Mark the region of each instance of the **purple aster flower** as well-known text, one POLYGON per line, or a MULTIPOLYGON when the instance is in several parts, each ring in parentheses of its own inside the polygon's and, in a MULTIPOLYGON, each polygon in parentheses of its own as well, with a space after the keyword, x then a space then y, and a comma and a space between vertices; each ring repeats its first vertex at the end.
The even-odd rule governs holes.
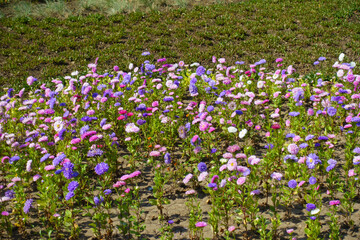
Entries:
POLYGON ((136 106, 136 111, 145 111, 147 107, 146 106, 146 105, 142 103, 143 104, 140 104, 137 108, 136 106))
POLYGON ((316 61, 312 64, 317 65, 319 64, 319 61, 316 61))
POLYGON ((60 140, 63 140, 64 138, 65 132, 66 134, 66 129, 64 128, 59 131, 59 135, 58 136, 60 140))
POLYGON ((215 183, 210 183, 209 182, 208 187, 212 188, 216 188, 217 186, 217 184, 215 183))
POLYGON ((164 156, 165 164, 171 164, 171 157, 169 153, 167 152, 164 156))
POLYGON ((205 172, 207 170, 207 166, 204 162, 200 162, 198 165, 198 170, 201 172, 205 172))
POLYGON ((307 143, 303 143, 299 145, 299 148, 303 149, 309 146, 308 145, 307 143))
POLYGON ((15 90, 13 88, 9 88, 7 92, 8 93, 8 97, 11 98, 13 97, 13 93, 11 93, 15 90))
POLYGON ((74 164, 70 162, 67 162, 63 164, 63 169, 62 167, 63 174, 66 179, 71 179, 73 176, 73 172, 74 164))
POLYGON ((306 210, 310 212, 312 210, 316 209, 316 205, 311 203, 307 203, 309 204, 306 204, 306 210))
POLYGON ((197 94, 198 92, 198 90, 195 84, 190 84, 189 86, 189 90, 190 94, 197 94))
POLYGON ((216 152, 218 150, 216 148, 212 148, 211 151, 212 154, 216 152))
POLYGON ((15 198, 15 192, 12 190, 7 190, 5 193, 5 197, 9 197, 7 198, 11 199, 15 198))
POLYGON ((25 214, 28 214, 29 211, 32 206, 33 200, 34 199, 30 199, 26 200, 26 201, 24 205, 23 210, 25 214))
POLYGON ((69 183, 68 187, 68 191, 71 192, 75 191, 75 190, 79 185, 80 184, 76 181, 73 181, 69 183))
POLYGON ((335 167, 337 163, 337 161, 333 159, 330 159, 327 161, 329 165, 326 169, 327 172, 331 171, 334 167, 335 169, 335 167))
POLYGON ((179 137, 182 139, 186 138, 186 131, 185 126, 180 126, 178 129, 179 137))
POLYGON ((316 177, 312 176, 309 178, 309 184, 313 185, 313 183, 314 185, 317 181, 316 177))
POLYGON ((71 198, 75 196, 75 193, 73 191, 69 191, 71 192, 67 193, 66 197, 65 195, 65 200, 67 200, 67 201, 71 199, 71 198))
POLYGON ((112 192, 112 190, 110 189, 106 189, 105 191, 104 189, 104 194, 107 195, 111 194, 112 192))
POLYGON ((360 121, 360 117, 353 117, 351 120, 352 122, 359 123, 360 121))
POLYGON ((297 159, 296 155, 286 155, 284 158, 284 162, 286 163, 288 159, 289 161, 289 159, 294 161, 297 162, 298 161, 298 157, 297 159))
POLYGON ((243 113, 243 111, 239 110, 237 110, 234 112, 238 115, 242 115, 243 113))
POLYGON ((9 161, 10 164, 13 164, 13 162, 20 160, 20 157, 18 156, 14 156, 10 158, 9 161))
POLYGON ((310 219, 312 220, 316 220, 316 216, 311 216, 310 219))
POLYGON ((312 153, 307 156, 306 165, 307 165, 309 169, 314 169, 316 165, 316 164, 321 163, 321 162, 316 154, 312 153))
POLYGON ((320 57, 319 56, 318 61, 325 61, 327 59, 324 57, 320 57))
POLYGON ((288 182, 288 186, 293 189, 296 188, 297 184, 296 180, 293 179, 288 182))
POLYGON ((329 107, 327 110, 327 114, 330 116, 334 116, 336 114, 337 110, 337 109, 333 107, 329 107))
POLYGON ((53 165, 56 166, 62 162, 66 157, 66 156, 63 152, 62 154, 58 156, 53 159, 53 165))
POLYGON ((105 173, 109 170, 109 167, 107 163, 103 162, 102 162, 98 164, 97 165, 95 168, 95 170, 96 174, 101 175, 105 173))
POLYGON ((293 117, 295 117, 301 114, 299 113, 301 112, 290 112, 289 115, 293 117))
POLYGON ((163 101, 167 102, 174 101, 174 98, 170 96, 168 96, 164 98, 163 101))
POLYGON ((305 137, 305 141, 308 141, 314 138, 314 135, 310 135, 312 134, 309 135, 305 137))
POLYGON ((100 196, 100 198, 96 196, 94 198, 94 202, 96 206, 97 206, 103 202, 104 200, 102 196, 100 196))
POLYGON ((140 126, 146 123, 146 120, 140 119, 138 119, 137 122, 138 125, 140 126))
POLYGON ((295 137, 295 134, 291 133, 288 134, 287 133, 285 137, 287 138, 291 138, 295 137))
POLYGON ((354 153, 360 154, 360 148, 358 147, 357 147, 353 150, 353 154, 354 153))
POLYGON ((328 140, 328 137, 326 136, 320 136, 319 135, 318 140, 328 140))
POLYGON ((100 127, 103 127, 106 123, 107 119, 105 118, 103 118, 100 123, 100 127))
POLYGON ((214 109, 215 108, 211 105, 207 107, 207 111, 210 112, 212 112, 214 109))
POLYGON ((205 74, 205 68, 203 66, 199 66, 196 70, 196 74, 199 76, 203 76, 201 75, 205 74))

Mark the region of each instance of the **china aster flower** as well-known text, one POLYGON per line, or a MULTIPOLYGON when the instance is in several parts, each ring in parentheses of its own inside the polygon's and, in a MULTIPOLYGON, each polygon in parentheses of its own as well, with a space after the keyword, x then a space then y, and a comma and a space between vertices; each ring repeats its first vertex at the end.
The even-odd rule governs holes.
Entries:
POLYGON ((280 181, 283 176, 283 174, 277 172, 273 172, 271 175, 272 178, 277 180, 280 181))
POLYGON ((334 116, 336 114, 337 110, 337 109, 333 107, 329 107, 327 110, 327 114, 330 116, 334 116))
POLYGON ((30 199, 26 200, 26 201, 23 208, 24 213, 27 214, 32 206, 33 200, 34 199, 30 199))
POLYGON ((309 169, 314 169, 316 165, 316 164, 321 163, 320 159, 319 158, 316 154, 312 153, 308 155, 306 161, 306 165, 307 165, 309 169))
POLYGON ((297 187, 297 183, 296 180, 293 179, 288 182, 288 186, 293 189, 297 187))
POLYGON ((128 123, 125 128, 125 131, 128 133, 135 133, 139 132, 140 129, 133 123, 128 123))
POLYGON ((243 129, 239 132, 239 136, 240 138, 244 138, 248 131, 246 130, 248 129, 243 129))
POLYGON ((194 225, 197 227, 206 227, 207 225, 207 223, 205 222, 198 222, 194 225))
POLYGON ((313 183, 314 185, 317 181, 316 177, 312 176, 309 178, 309 184, 313 185, 313 183))
POLYGON ((333 206, 333 205, 337 206, 340 205, 340 200, 331 200, 329 203, 329 205, 333 206))
POLYGON ((292 143, 293 144, 289 144, 288 148, 287 148, 290 154, 295 155, 298 153, 299 149, 299 148, 296 144, 292 143))
POLYGON ((201 76, 205 74, 205 68, 203 66, 199 66, 196 70, 196 75, 201 76))
POLYGON ((356 165, 360 164, 360 156, 354 156, 353 160, 353 164, 356 165))
POLYGON ((207 170, 207 166, 204 162, 200 162, 198 165, 198 170, 201 172, 205 172, 207 170))
POLYGON ((165 153, 164 157, 165 163, 166 164, 170 164, 171 162, 171 157, 169 153, 167 153, 169 152, 165 153))
POLYGON ((63 174, 66 179, 71 179, 73 176, 73 172, 74 164, 70 162, 67 162, 63 164, 63 166, 62 170, 63 174))
POLYGON ((327 161, 329 165, 326 169, 327 172, 331 171, 334 167, 335 169, 335 167, 337 163, 337 161, 333 159, 330 159, 327 161))
POLYGON ((307 205, 306 203, 306 210, 310 212, 311 211, 315 209, 316 209, 316 205, 312 203, 308 203, 307 205))
POLYGON ((69 183, 68 187, 68 191, 72 192, 76 190, 75 189, 79 186, 79 183, 77 181, 73 181, 69 183))
POLYGON ((237 162, 235 158, 230 158, 232 159, 229 159, 227 164, 227 168, 229 171, 233 171, 233 170, 237 169, 237 162))
POLYGON ((102 162, 98 164, 97 165, 95 168, 95 170, 96 174, 101 175, 105 173, 109 170, 109 167, 107 163, 103 162, 102 162))

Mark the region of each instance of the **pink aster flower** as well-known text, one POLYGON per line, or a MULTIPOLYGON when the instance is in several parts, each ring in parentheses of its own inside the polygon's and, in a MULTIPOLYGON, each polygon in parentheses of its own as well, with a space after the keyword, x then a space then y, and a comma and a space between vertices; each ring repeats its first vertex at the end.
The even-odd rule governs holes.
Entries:
POLYGON ((233 232, 235 230, 235 226, 230 226, 228 229, 229 232, 233 232))
POLYGON ((348 176, 351 177, 356 175, 358 174, 356 174, 354 169, 350 169, 348 172, 348 176))
POLYGON ((241 185, 245 183, 246 179, 246 177, 240 177, 239 179, 238 177, 237 184, 237 185, 241 185))
POLYGON ((118 188, 118 187, 126 185, 127 184, 123 181, 118 181, 114 184, 113 185, 114 188, 118 188))
POLYGON ((290 154, 295 155, 298 153, 299 149, 299 147, 295 144, 293 143, 289 145, 288 148, 287 148, 290 154))
POLYGON ((201 173, 200 174, 198 177, 198 181, 200 181, 200 182, 205 180, 208 175, 208 171, 207 173, 206 171, 201 173))
POLYGON ((332 200, 328 203, 332 206, 335 205, 337 206, 340 205, 340 200, 332 200))
POLYGON ((196 191, 192 189, 187 191, 186 190, 185 195, 192 195, 196 194, 196 191))
POLYGON ((261 159, 256 157, 256 156, 253 155, 249 157, 248 160, 248 161, 250 165, 254 165, 258 164, 261 160, 261 159))
POLYGON ((188 174, 188 176, 187 174, 183 180, 183 183, 186 185, 190 180, 193 176, 192 174, 188 174))
POLYGON ((223 157, 227 159, 233 158, 233 154, 231 153, 225 153, 224 152, 223 157))
POLYGON ((48 165, 43 168, 47 171, 54 170, 55 168, 55 166, 53 165, 48 165))
POLYGON ((151 151, 149 155, 153 157, 157 157, 160 156, 160 152, 158 151, 152 151, 152 153, 151 151))
POLYGON ((127 133, 135 133, 139 132, 140 129, 133 123, 130 123, 126 125, 125 130, 127 133))
POLYGON ((207 223, 205 222, 198 222, 194 225, 197 227, 203 227, 207 226, 207 223))
POLYGON ((47 136, 43 136, 39 138, 38 142, 44 142, 48 141, 48 137, 47 136))
POLYGON ((80 138, 75 138, 73 139, 72 139, 70 143, 72 144, 76 144, 82 141, 81 140, 80 138))
POLYGON ((209 127, 209 123, 204 121, 201 121, 199 127, 200 131, 207 131, 205 130, 209 127))
POLYGON ((228 170, 231 171, 235 170, 237 167, 237 162, 235 158, 232 158, 228 160, 227 167, 228 170))
POLYGON ((95 141, 99 139, 99 136, 98 135, 94 135, 89 138, 89 142, 91 142, 95 141))

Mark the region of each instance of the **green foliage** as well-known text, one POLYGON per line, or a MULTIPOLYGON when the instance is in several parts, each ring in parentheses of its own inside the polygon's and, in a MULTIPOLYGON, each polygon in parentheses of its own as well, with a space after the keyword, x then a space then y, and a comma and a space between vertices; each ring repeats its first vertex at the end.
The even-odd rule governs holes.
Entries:
POLYGON ((300 73, 314 68, 313 63, 319 56, 325 56, 328 60, 317 67, 324 71, 332 71, 331 66, 341 52, 351 49, 346 55, 351 59, 358 59, 360 55, 360 25, 356 14, 360 8, 360 3, 353 1, 346 1, 339 7, 337 0, 304 3, 300 1, 282 1, 281 4, 265 1, 251 1, 200 6, 188 8, 179 8, 189 4, 188 0, 163 2, 156 0, 149 1, 87 0, 71 2, 76 7, 70 8, 67 1, 46 1, 41 4, 35 5, 23 0, 9 4, 13 18, 0 18, 1 36, 0 56, 3 60, 0 64, 2 71, 0 75, 0 83, 5 84, 15 81, 19 82, 20 88, 30 74, 43 80, 70 73, 76 70, 83 71, 88 63, 99 57, 98 69, 107 69, 115 64, 124 69, 131 62, 138 66, 145 58, 140 56, 143 51, 151 51, 150 60, 166 57, 168 62, 177 62, 182 60, 186 63, 199 62, 203 64, 211 64, 211 56, 226 58, 227 63, 232 64, 236 61, 245 61, 247 65, 263 58, 270 64, 278 57, 284 58, 286 66, 293 65, 300 73), (174 8, 167 8, 173 4, 174 8))

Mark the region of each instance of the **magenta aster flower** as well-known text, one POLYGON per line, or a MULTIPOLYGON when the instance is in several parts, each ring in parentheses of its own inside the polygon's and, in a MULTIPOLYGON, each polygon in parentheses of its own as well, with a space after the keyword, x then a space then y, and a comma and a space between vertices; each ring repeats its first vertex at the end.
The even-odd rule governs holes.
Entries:
POLYGON ((203 227, 207 226, 207 223, 205 222, 198 222, 194 225, 197 227, 203 227))

